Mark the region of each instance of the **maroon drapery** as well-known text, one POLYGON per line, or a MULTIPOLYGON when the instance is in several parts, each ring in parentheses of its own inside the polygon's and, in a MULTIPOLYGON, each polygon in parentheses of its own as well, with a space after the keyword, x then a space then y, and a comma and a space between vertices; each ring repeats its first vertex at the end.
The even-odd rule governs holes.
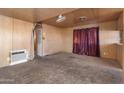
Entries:
POLYGON ((100 51, 99 46, 99 28, 97 27, 91 27, 93 28, 80 29, 74 30, 73 35, 73 53, 79 54, 82 55, 95 56, 99 57, 100 56, 100 52, 99 49, 100 51))

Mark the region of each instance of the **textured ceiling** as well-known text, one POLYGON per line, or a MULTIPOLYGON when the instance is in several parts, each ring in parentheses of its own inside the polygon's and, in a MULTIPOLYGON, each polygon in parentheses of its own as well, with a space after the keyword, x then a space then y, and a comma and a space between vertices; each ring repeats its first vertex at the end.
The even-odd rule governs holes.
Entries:
POLYGON ((111 20, 115 20, 119 17, 120 13, 124 10, 123 9, 117 8, 79 8, 81 9, 75 8, 0 8, 0 14, 3 15, 4 15, 16 18, 27 21, 34 22, 41 22, 52 25, 60 27, 67 27, 86 24, 93 23, 97 23, 111 20), (66 20, 60 23, 56 23, 57 16, 60 14, 64 14, 62 15, 66 16, 66 20), (86 16, 88 18, 84 21, 80 21, 80 19, 78 19, 82 16, 86 16))
POLYGON ((34 22, 41 21, 46 19, 51 18, 60 14, 62 14, 76 10, 76 8, 0 8, 0 14, 16 18, 28 21, 34 22))
POLYGON ((124 9, 119 9, 119 8, 117 9, 113 8, 115 9, 110 8, 112 9, 108 8, 107 10, 107 8, 103 9, 93 8, 81 8, 83 9, 79 9, 65 14, 64 16, 66 16, 66 20, 60 23, 56 23, 57 16, 43 21, 44 23, 56 26, 63 27, 69 27, 79 25, 81 25, 93 23, 97 23, 107 21, 113 20, 117 20, 119 16, 123 10, 124 9), (86 20, 82 21, 80 19, 81 16, 86 16, 87 18, 86 20))

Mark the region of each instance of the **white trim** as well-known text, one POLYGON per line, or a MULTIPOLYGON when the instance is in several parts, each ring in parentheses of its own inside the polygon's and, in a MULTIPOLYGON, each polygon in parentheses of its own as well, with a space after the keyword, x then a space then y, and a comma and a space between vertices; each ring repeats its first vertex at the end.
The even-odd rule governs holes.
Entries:
POLYGON ((27 62, 27 60, 20 60, 22 61, 17 61, 13 63, 10 63, 10 65, 14 65, 27 62))
POLYGON ((11 53, 15 52, 19 52, 24 51, 26 54, 26 49, 22 49, 24 50, 17 50, 11 51, 11 53))

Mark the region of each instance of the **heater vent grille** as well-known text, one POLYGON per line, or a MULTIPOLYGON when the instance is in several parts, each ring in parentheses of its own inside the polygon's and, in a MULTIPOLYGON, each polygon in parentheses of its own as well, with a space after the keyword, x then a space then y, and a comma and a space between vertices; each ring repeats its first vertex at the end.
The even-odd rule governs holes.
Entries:
POLYGON ((13 65, 25 62, 27 62, 28 56, 27 52, 25 51, 27 50, 17 50, 15 51, 11 51, 11 64, 9 65, 13 65))

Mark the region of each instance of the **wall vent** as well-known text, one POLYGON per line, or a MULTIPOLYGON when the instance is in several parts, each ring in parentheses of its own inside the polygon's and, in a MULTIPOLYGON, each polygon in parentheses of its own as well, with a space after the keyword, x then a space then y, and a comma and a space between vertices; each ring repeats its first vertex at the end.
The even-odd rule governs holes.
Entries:
POLYGON ((10 65, 13 65, 26 62, 28 61, 28 54, 25 49, 23 50, 21 50, 11 51, 10 55, 11 59, 11 61, 10 65))

